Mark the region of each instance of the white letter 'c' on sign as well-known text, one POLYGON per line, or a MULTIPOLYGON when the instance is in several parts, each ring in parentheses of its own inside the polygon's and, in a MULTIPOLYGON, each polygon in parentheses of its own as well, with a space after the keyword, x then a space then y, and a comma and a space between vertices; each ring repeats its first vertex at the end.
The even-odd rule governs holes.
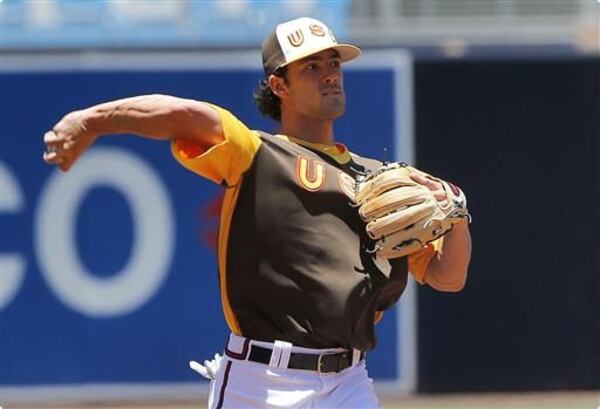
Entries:
MULTIPOLYGON (((16 296, 23 282, 25 274, 26 261, 22 255, 15 253, 0 253, 0 311, 11 302, 16 296)), ((10 170, 0 160, 0 213, 19 213, 25 206, 25 202, 23 194, 16 178, 10 170)))

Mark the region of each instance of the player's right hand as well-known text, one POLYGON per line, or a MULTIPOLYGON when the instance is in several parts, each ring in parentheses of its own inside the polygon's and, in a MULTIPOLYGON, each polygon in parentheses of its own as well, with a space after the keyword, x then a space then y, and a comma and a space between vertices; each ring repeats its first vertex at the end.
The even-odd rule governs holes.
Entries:
POLYGON ((44 134, 44 141, 46 149, 43 155, 45 163, 58 165, 62 171, 68 171, 73 164, 95 140, 98 135, 89 130, 86 126, 86 120, 87 114, 85 110, 74 111, 66 115, 49 131, 44 134))

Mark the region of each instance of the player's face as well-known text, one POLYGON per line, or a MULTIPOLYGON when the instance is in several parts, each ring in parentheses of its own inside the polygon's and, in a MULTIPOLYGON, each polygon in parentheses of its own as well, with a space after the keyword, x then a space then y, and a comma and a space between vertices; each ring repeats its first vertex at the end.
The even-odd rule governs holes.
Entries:
POLYGON ((341 67, 339 54, 334 50, 326 50, 293 63, 288 66, 288 86, 289 96, 288 107, 300 114, 316 118, 330 120, 335 119, 343 115, 345 108, 345 96, 343 86, 343 75, 341 67))

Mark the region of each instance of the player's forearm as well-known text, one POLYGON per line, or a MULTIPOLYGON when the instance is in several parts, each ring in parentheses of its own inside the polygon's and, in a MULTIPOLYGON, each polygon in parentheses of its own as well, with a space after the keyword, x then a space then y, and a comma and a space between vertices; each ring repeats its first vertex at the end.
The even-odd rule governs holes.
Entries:
POLYGON ((44 141, 47 147, 43 157, 46 163, 58 165, 62 171, 67 171, 94 142, 98 136, 124 133, 133 134, 152 139, 160 139, 187 138, 205 150, 221 142, 224 138, 220 117, 217 111, 205 103, 163 95, 149 95, 123 99, 102 104, 69 113, 53 126, 51 130, 44 134, 44 141))
POLYGON ((452 231, 445 235, 442 252, 432 259, 428 267, 425 277, 425 281, 434 288, 441 291, 457 292, 464 288, 466 281, 472 246, 467 220, 465 220, 455 225, 452 231))
POLYGON ((204 145, 211 145, 220 141, 219 137, 222 132, 218 115, 212 108, 201 102, 164 95, 146 95, 118 100, 93 106, 84 110, 84 127, 95 135, 120 134, 124 133, 138 135, 146 138, 162 140, 182 137, 192 139, 204 145))

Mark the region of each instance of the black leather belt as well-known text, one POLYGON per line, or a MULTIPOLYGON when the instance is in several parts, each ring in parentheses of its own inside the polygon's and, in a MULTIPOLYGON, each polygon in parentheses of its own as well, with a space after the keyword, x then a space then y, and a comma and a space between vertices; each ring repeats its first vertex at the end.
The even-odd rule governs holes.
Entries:
MULTIPOLYGON (((353 355, 352 351, 343 351, 345 352, 325 353, 319 355, 303 353, 291 353, 287 368, 294 369, 312 370, 321 373, 326 373, 339 372, 351 366, 352 366, 353 355)), ((247 360, 258 363, 269 364, 271 359, 272 349, 251 345, 247 360)), ((364 353, 361 351, 360 359, 364 359, 364 353)))

